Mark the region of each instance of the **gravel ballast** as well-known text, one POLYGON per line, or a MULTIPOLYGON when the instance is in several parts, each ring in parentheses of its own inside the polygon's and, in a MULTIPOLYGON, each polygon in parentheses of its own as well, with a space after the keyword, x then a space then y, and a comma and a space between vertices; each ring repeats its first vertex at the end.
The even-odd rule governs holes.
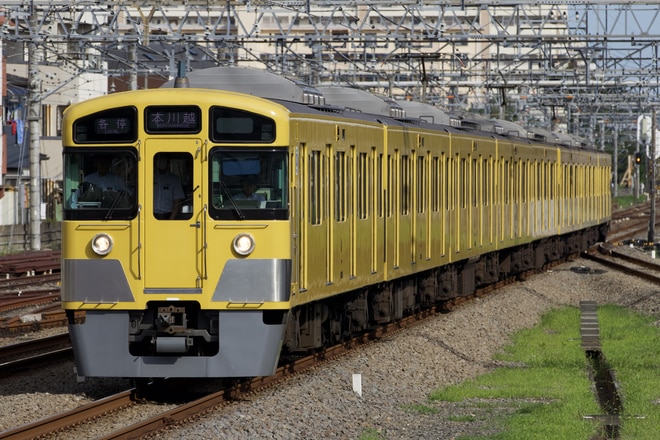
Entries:
MULTIPOLYGON (((578 307, 581 300, 593 300, 600 304, 617 304, 660 318, 660 292, 656 285, 610 270, 590 261, 580 259, 561 265, 550 271, 513 284, 485 298, 480 298, 413 328, 342 357, 221 410, 211 412, 192 422, 159 434, 157 438, 176 439, 356 439, 366 432, 378 433, 384 439, 450 439, 460 435, 487 435, 497 429, 496 419, 514 410, 504 403, 498 412, 474 415, 474 406, 427 401, 427 396, 439 387, 458 383, 493 370, 497 365, 491 357, 510 342, 510 336, 517 331, 538 324, 541 315, 553 308, 568 306, 578 307), (354 390, 353 381, 356 374, 361 376, 361 395, 354 390), (434 411, 419 411, 420 406, 430 407, 434 411), (472 421, 464 421, 460 416, 468 416, 472 421)), ((0 431, 79 405, 128 383, 119 379, 91 379, 81 384, 76 381, 71 363, 55 371, 31 372, 29 376, 0 380, 0 431)), ((107 432, 118 429, 116 425, 108 428, 107 432)))

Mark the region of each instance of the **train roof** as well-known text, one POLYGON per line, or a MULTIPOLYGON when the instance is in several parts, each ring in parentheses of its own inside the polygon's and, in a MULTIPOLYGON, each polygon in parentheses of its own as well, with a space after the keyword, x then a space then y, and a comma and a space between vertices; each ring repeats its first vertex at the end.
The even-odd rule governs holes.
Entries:
POLYGON ((362 90, 348 87, 336 86, 320 86, 316 88, 325 98, 327 104, 334 105, 361 112, 381 115, 401 119, 405 118, 406 114, 401 105, 392 99, 372 94, 362 90))
POLYGON ((497 134, 509 137, 513 136, 523 138, 527 138, 527 130, 518 124, 509 121, 498 119, 490 119, 486 117, 463 111, 447 112, 431 104, 414 101, 403 100, 397 102, 404 108, 407 117, 419 119, 432 124, 444 125, 471 130, 478 130, 497 134))
POLYGON ((552 143, 556 143, 556 136, 551 132, 547 130, 537 127, 529 127, 528 130, 528 138, 542 142, 552 143))
MULTIPOLYGON (((248 94, 269 99, 276 99, 302 103, 310 105, 324 105, 323 95, 317 89, 302 82, 277 75, 262 69, 242 67, 215 67, 206 69, 197 70, 186 73, 187 87, 225 90, 248 94)), ((169 88, 175 87, 176 80, 173 79, 165 83, 162 87, 169 88)))
POLYGON ((528 130, 521 125, 514 122, 500 119, 493 119, 493 125, 496 132, 503 135, 510 137, 514 137, 527 138, 528 130))
POLYGON ((450 115, 441 109, 433 105, 421 102, 404 100, 396 101, 405 110, 407 118, 408 117, 420 119, 429 123, 443 125, 450 125, 450 115))
POLYGON ((459 130, 479 131, 507 137, 515 137, 532 141, 582 148, 592 147, 588 140, 569 134, 549 131, 541 128, 528 128, 513 122, 500 119, 491 119, 485 116, 460 110, 446 111, 427 103, 406 100, 396 101, 388 97, 377 95, 355 88, 336 85, 326 86, 311 86, 294 78, 289 78, 261 69, 249 67, 223 66, 196 70, 186 73, 185 78, 179 78, 168 81, 161 87, 168 88, 177 87, 183 83, 187 87, 214 89, 237 92, 277 101, 281 104, 302 111, 314 111, 331 112, 344 115, 350 111, 353 118, 373 120, 373 116, 385 116, 402 122, 415 120, 428 124, 452 127, 459 130))
POLYGON ((558 143, 567 146, 583 148, 593 148, 593 144, 586 139, 582 137, 570 134, 558 132, 553 132, 556 138, 558 143))

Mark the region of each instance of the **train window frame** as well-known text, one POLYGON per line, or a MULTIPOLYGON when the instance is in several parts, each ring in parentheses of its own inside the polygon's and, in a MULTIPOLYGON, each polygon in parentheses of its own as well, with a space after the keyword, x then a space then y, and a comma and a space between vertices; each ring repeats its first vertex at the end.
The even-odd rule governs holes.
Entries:
POLYGON ((401 183, 400 192, 400 214, 406 216, 410 214, 410 207, 412 203, 412 183, 411 156, 407 154, 402 154, 400 157, 400 185, 401 183))
POLYGON ((72 127, 73 139, 76 144, 128 144, 136 142, 138 138, 138 112, 135 106, 131 105, 104 110, 80 117, 73 122, 72 127), (115 126, 115 133, 109 126, 115 126), (112 125, 109 121, 113 121, 112 125))
POLYGON ((426 170, 427 156, 424 154, 420 154, 415 158, 416 188, 416 211, 418 214, 422 214, 426 212, 428 196, 427 195, 427 187, 426 183, 427 175, 426 170))
POLYGON ((218 146, 209 150, 208 196, 209 216, 215 220, 289 220, 290 193, 289 182, 289 153, 287 147, 248 148, 244 147, 218 146), (268 196, 257 204, 249 203, 253 200, 243 200, 235 197, 240 187, 241 178, 256 175, 259 183, 272 182, 270 186, 257 187, 256 194, 268 190, 268 196), (237 160, 242 157, 249 163, 249 158, 254 158, 257 162, 242 164, 230 164, 232 160, 237 160), (229 156, 225 165, 222 160, 223 155, 229 156), (278 196, 278 199, 271 199, 278 196))
POLYGON ((334 159, 334 202, 335 222, 345 222, 347 217, 347 202, 348 198, 347 194, 348 180, 346 151, 336 151, 334 159))
POLYGON ((100 148, 82 148, 64 147, 63 152, 64 177, 63 202, 63 214, 64 220, 130 220, 136 218, 138 211, 137 194, 139 194, 137 170, 138 170, 138 154, 136 149, 132 147, 100 148), (96 202, 90 199, 83 201, 81 197, 84 179, 96 170, 92 165, 94 158, 100 156, 109 157, 111 161, 112 171, 118 174, 116 166, 123 166, 128 174, 123 183, 125 187, 120 191, 112 191, 106 196, 104 191, 96 202))
POLYGON ((251 143, 271 143, 275 141, 276 137, 276 125, 275 120, 261 114, 235 108, 222 106, 212 106, 209 110, 209 138, 212 142, 225 143, 229 142, 234 143, 248 142, 251 143), (236 131, 217 131, 222 127, 228 129, 230 128, 236 131), (251 122, 251 127, 247 127, 248 122, 251 122), (248 133, 247 128, 252 128, 248 133), (243 130, 237 130, 243 126, 243 130), (259 130, 255 129, 259 126, 259 130))
POLYGON ((312 150, 309 155, 308 162, 308 167, 309 171, 308 176, 308 192, 309 196, 308 201, 308 207, 309 211, 308 215, 309 221, 311 225, 321 225, 323 218, 323 207, 324 197, 323 188, 325 185, 322 179, 326 177, 322 154, 320 150, 312 150))
POLYGON ((194 201, 193 196, 195 191, 194 160, 193 153, 186 151, 175 151, 171 152, 158 152, 153 157, 153 173, 154 179, 153 191, 150 197, 151 214, 158 221, 188 220, 192 218, 194 201), (164 212, 168 203, 164 205, 162 201, 171 201, 171 212, 164 212), (179 184, 181 193, 174 187, 179 184), (173 197, 182 193, 183 197, 179 198, 173 197), (156 212, 157 206, 160 212, 156 212))

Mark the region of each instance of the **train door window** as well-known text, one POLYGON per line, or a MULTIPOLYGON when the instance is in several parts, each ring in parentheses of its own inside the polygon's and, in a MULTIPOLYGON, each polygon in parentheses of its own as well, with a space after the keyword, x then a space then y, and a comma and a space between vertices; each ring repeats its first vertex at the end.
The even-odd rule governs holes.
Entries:
POLYGON ((388 192, 385 199, 386 204, 385 207, 385 211, 387 218, 392 217, 395 204, 395 198, 398 190, 396 176, 396 163, 395 156, 388 154, 387 159, 388 164, 387 169, 387 184, 388 192))
POLYGON ((368 187, 369 179, 367 153, 360 152, 358 156, 357 171, 357 213, 359 219, 365 219, 368 217, 369 195, 368 187))
POLYGON ((470 180, 472 203, 472 207, 477 207, 480 202, 479 198, 480 198, 478 181, 479 175, 478 173, 479 163, 481 160, 481 155, 477 158, 471 155, 470 180))
POLYGON ((192 217, 193 184, 193 156, 189 153, 175 152, 177 153, 158 153, 154 156, 153 171, 152 213, 157 220, 186 220, 192 217))
POLYGON ((100 220, 131 219, 137 215, 137 203, 136 199, 137 189, 137 155, 134 149, 65 148, 63 152, 64 176, 64 220, 100 220))
POLYGON ((440 187, 439 178, 440 173, 439 166, 439 158, 435 155, 432 159, 431 174, 431 185, 430 189, 431 195, 431 209, 434 213, 439 211, 439 191, 440 187))
POLYGON ((286 148, 226 148, 215 148, 210 152, 209 193, 209 213, 212 218, 219 220, 269 219, 284 220, 289 219, 288 158, 286 148))
POLYGON ((332 166, 332 153, 333 149, 332 144, 326 144, 326 149, 322 159, 322 174, 324 178, 322 185, 323 190, 322 195, 323 200, 322 215, 324 219, 329 219, 331 215, 333 199, 332 198, 332 178, 331 174, 332 166))
POLYGON ((383 153, 377 155, 376 183, 377 187, 376 186, 377 207, 378 217, 383 217, 384 213, 383 199, 387 196, 383 194, 384 189, 383 184, 383 153))
POLYGON ((539 165, 540 166, 540 170, 541 178, 540 176, 539 198, 544 201, 547 200, 548 195, 547 190, 547 183, 548 175, 547 170, 548 164, 546 161, 542 161, 539 165))
POLYGON ((444 203, 443 204, 444 210, 449 210, 450 206, 449 202, 450 186, 449 178, 450 174, 450 158, 443 153, 442 152, 441 159, 441 173, 440 181, 442 184, 442 195, 444 203))
POLYGON ((335 153, 335 164, 334 168, 335 174, 335 207, 334 205, 335 219, 338 222, 342 222, 346 220, 346 157, 345 152, 341 151, 335 153))
POLYGON ((530 177, 529 170, 529 160, 520 160, 520 172, 521 192, 520 199, 522 203, 526 203, 531 200, 531 189, 529 186, 530 177))
POLYGON ((460 200, 458 205, 460 209, 464 209, 467 207, 469 194, 470 189, 468 183, 468 171, 467 160, 465 157, 461 157, 457 154, 457 160, 459 164, 459 179, 460 185, 459 196, 460 200))
POLYGON ((511 166, 509 160, 504 160, 503 158, 502 162, 503 170, 502 174, 503 176, 503 204, 510 204, 511 186, 510 178, 511 174, 511 166))
POLYGON ((553 161, 553 163, 550 163, 549 170, 549 192, 548 190, 550 200, 554 200, 556 197, 555 188, 556 180, 556 165, 553 161))
POLYGON ((543 169, 543 162, 539 163, 538 161, 534 161, 533 164, 534 174, 534 178, 537 182, 536 189, 535 200, 540 201, 543 199, 543 185, 544 181, 543 180, 544 176, 543 169))
POLYGON ((401 160, 401 211, 400 211, 402 215, 409 215, 410 203, 411 191, 410 166, 409 155, 402 155, 401 160))
POLYGON ((488 156, 490 157, 484 159, 482 163, 482 180, 481 184, 483 197, 483 206, 490 206, 492 203, 492 195, 493 187, 488 183, 492 182, 492 156, 488 156))
POLYGON ((417 181, 416 196, 416 208, 418 213, 423 213, 425 212, 427 197, 426 192, 427 188, 426 185, 425 160, 425 156, 421 155, 417 157, 416 166, 417 167, 416 172, 417 181))
POLYGON ((537 199, 538 175, 537 176, 536 162, 531 159, 528 163, 527 172, 528 194, 528 201, 533 202, 537 199))
POLYGON ((310 224, 316 225, 321 224, 322 200, 322 182, 323 174, 321 170, 323 165, 321 159, 321 151, 312 151, 309 158, 309 214, 310 224))

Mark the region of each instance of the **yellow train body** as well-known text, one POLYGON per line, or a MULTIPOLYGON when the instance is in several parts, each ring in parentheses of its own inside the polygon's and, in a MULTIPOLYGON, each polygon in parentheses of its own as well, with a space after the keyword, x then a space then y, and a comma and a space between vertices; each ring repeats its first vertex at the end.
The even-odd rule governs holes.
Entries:
POLYGON ((566 245, 572 251, 601 238, 610 218, 610 158, 602 153, 374 115, 322 109, 225 91, 192 88, 147 90, 110 95, 71 106, 64 116, 65 194, 78 197, 66 209, 63 224, 63 307, 70 312, 86 310, 86 323, 70 325, 80 375, 94 376, 160 377, 165 376, 247 376, 271 374, 283 345, 289 350, 316 348, 345 334, 346 327, 364 326, 399 317, 416 307, 422 294, 435 300, 468 293, 474 286, 469 277, 496 279, 502 273, 540 265, 563 246, 557 238, 588 230, 600 231, 586 236, 577 233, 566 245), (109 209, 100 201, 81 202, 83 181, 95 154, 113 155, 115 166, 129 170, 120 196, 129 200, 124 207, 115 200, 109 209), (163 157, 186 183, 185 197, 170 218, 156 212, 157 165, 163 157), (231 194, 248 173, 256 173, 264 199, 252 207, 231 194), (155 120, 165 117, 173 121, 159 126, 155 120), (122 127, 108 131, 107 121, 122 127), (554 244, 540 248, 536 244, 549 240, 554 244), (97 248, 110 240, 112 248, 97 248))

